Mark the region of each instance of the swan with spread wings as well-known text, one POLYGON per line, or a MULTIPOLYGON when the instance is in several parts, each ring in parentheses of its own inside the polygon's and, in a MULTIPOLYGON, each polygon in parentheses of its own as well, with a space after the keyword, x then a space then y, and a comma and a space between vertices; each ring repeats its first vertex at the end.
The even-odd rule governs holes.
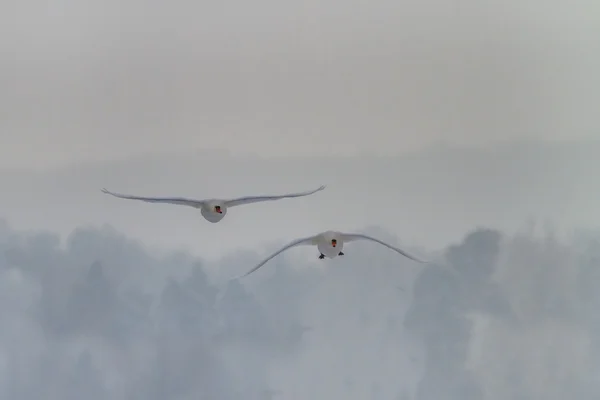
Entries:
POLYGON ((238 279, 251 274, 279 254, 291 248, 298 246, 307 245, 316 246, 320 254, 318 259, 333 258, 346 255, 343 252, 344 243, 360 240, 367 240, 375 242, 388 248, 414 261, 421 263, 427 263, 427 261, 420 259, 408 253, 403 250, 391 245, 369 235, 358 233, 346 233, 334 231, 326 231, 313 236, 297 239, 284 246, 263 260, 246 273, 242 275, 238 276, 232 279, 238 279))
POLYGON ((102 192, 119 198, 125 199, 138 200, 153 203, 163 203, 190 206, 200 210, 201 215, 208 221, 212 223, 216 223, 222 220, 225 216, 229 208, 242 205, 260 202, 277 200, 287 198, 301 197, 311 195, 326 188, 324 185, 314 190, 296 193, 292 193, 276 195, 249 196, 232 199, 206 199, 200 200, 177 197, 168 198, 166 197, 145 197, 129 195, 112 192, 106 189, 102 189, 102 192))

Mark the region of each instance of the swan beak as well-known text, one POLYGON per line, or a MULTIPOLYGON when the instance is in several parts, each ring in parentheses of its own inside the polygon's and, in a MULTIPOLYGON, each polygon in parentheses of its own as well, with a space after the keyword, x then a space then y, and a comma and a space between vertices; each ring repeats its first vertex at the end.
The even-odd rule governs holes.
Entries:
POLYGON ((338 242, 334 240, 331 242, 332 246, 332 247, 336 247, 337 243, 338 242))

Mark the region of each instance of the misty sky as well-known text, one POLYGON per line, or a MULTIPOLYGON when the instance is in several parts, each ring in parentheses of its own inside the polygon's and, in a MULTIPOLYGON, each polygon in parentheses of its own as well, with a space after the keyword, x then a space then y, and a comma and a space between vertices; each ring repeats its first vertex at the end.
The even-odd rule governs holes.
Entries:
POLYGON ((109 159, 141 153, 190 149, 224 149, 234 153, 246 152, 283 157, 312 154, 402 153, 439 141, 469 145, 526 136, 553 139, 597 136, 597 105, 600 101, 600 43, 598 39, 600 4, 591 0, 568 2, 533 0, 501 2, 463 1, 358 1, 306 0, 288 3, 273 0, 213 2, 145 2, 133 0, 80 1, 0 0, 0 167, 39 167, 93 159, 109 159))
POLYGON ((600 368, 600 291, 600 207, 600 118, 600 3, 594 0, 424 1, 413 0, 183 1, 99 0, 0 0, 0 323, 0 397, 14 399, 104 399, 185 400, 192 398, 263 400, 267 389, 279 390, 282 398, 319 398, 419 400, 598 399, 600 368), (434 262, 419 266, 373 243, 356 243, 344 248, 345 256, 320 262, 317 248, 290 249, 242 283, 223 284, 287 242, 328 229, 369 233, 434 262), (328 188, 310 197, 235 208, 220 224, 210 224, 190 208, 115 199, 100 192, 101 187, 128 194, 203 198, 285 193, 315 188, 324 183, 328 188))

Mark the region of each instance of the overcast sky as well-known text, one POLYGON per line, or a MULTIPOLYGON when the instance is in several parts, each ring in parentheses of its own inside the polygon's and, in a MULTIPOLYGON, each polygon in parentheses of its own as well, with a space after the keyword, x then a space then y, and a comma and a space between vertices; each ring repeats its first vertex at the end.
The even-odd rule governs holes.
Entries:
POLYGON ((591 0, 557 1, 525 0, 502 2, 472 1, 357 1, 309 0, 285 2, 271 0, 214 2, 113 0, 97 1, 67 0, 0 0, 0 167, 43 167, 89 159, 108 159, 149 152, 215 148, 283 157, 312 154, 402 153, 439 141, 471 145, 524 136, 557 139, 594 136, 597 126, 597 105, 600 101, 600 44, 599 40, 600 4, 591 0))
POLYGON ((551 400, 596 398, 600 356, 598 235, 583 236, 577 229, 600 227, 600 140, 577 141, 582 138, 600 139, 600 2, 596 0, 454 0, 343 0, 165 1, 153 0, 0 0, 0 323, 0 392, 10 399, 181 399, 201 395, 226 400, 238 389, 246 398, 268 386, 299 398, 391 399, 417 390, 420 400, 483 399, 533 398, 551 400), (232 284, 217 301, 216 290, 195 267, 199 263, 212 278, 226 279, 245 271, 284 243, 328 229, 368 233, 437 262, 424 268, 372 243, 353 243, 337 260, 318 260, 318 249, 298 248, 276 258, 245 283, 252 293, 232 284), (323 184, 328 188, 312 196, 235 208, 220 224, 210 224, 188 207, 157 205, 112 198, 99 192, 101 188, 143 196, 234 197, 308 190, 323 184), (465 233, 482 226, 500 229, 509 236, 483 230, 463 238, 465 233), (546 229, 557 236, 536 239, 532 235, 546 229), (166 248, 190 251, 163 257, 166 248), (514 141, 523 137, 562 142, 514 141), (440 142, 453 145, 422 149, 440 142))

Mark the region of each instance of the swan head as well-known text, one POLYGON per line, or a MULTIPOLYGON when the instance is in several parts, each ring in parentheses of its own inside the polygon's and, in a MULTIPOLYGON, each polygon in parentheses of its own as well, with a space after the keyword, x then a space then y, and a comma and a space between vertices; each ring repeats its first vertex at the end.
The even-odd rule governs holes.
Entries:
POLYGON ((212 201, 205 204, 201 209, 201 213, 206 220, 210 222, 215 223, 221 221, 225 216, 227 212, 227 207, 223 203, 216 201, 212 202, 212 201))
POLYGON ((339 232, 331 231, 325 231, 320 234, 320 241, 324 244, 334 247, 339 247, 341 243, 341 239, 339 234, 337 233, 339 232))

